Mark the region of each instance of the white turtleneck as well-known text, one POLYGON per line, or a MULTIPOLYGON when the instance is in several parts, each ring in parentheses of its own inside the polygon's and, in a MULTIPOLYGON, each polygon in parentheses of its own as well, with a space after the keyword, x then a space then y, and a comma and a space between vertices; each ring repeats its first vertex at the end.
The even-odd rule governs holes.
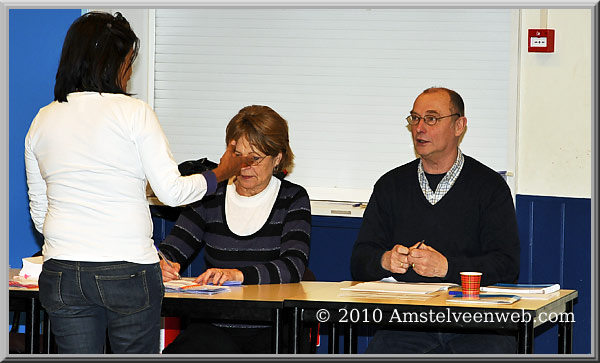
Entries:
POLYGON ((270 214, 280 189, 281 181, 276 177, 272 177, 266 188, 257 194, 249 197, 238 194, 235 184, 231 183, 227 186, 225 205, 225 212, 228 227, 234 233, 240 236, 247 236, 253 234, 262 228, 270 214))

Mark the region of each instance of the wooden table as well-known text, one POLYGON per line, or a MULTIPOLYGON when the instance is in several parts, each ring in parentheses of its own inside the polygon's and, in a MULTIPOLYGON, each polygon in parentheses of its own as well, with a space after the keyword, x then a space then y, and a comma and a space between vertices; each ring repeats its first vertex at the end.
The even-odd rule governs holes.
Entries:
POLYGON ((310 294, 324 287, 321 282, 305 281, 305 282, 286 284, 253 285, 231 286, 231 291, 212 295, 206 295, 187 293, 167 293, 163 301, 162 316, 194 317, 236 321, 244 320, 259 323, 266 323, 272 326, 274 353, 282 353, 282 335, 289 333, 283 329, 284 321, 283 311, 284 301, 292 296, 310 294))
MULTIPOLYGON (((573 313, 573 301, 577 296, 577 290, 561 290, 558 296, 550 300, 522 300, 510 305, 449 304, 445 301, 448 296, 446 292, 427 300, 412 300, 384 297, 378 298, 355 296, 340 292, 340 288, 351 286, 359 282, 323 282, 310 281, 291 284, 231 286, 231 291, 214 295, 205 295, 182 293, 167 293, 163 299, 162 316, 194 316, 235 321, 243 320, 260 322, 272 325, 274 354, 284 352, 281 337, 290 333, 289 353, 298 353, 301 340, 306 338, 305 329, 311 324, 324 323, 331 324, 329 353, 339 353, 339 327, 345 330, 344 353, 356 353, 357 338, 353 329, 357 324, 366 323, 370 324, 387 323, 397 314, 408 313, 424 314, 478 313, 482 314, 486 312, 517 313, 522 318, 515 322, 485 322, 485 328, 512 330, 517 334, 519 353, 533 353, 533 330, 544 323, 540 319, 551 314, 573 313), (283 329, 285 319, 291 323, 289 331, 283 329)), ((9 301, 10 311, 27 311, 26 332, 28 352, 39 352, 40 314, 41 308, 38 298, 38 289, 11 288, 9 290, 9 301)), ((572 353, 572 320, 558 321, 559 353, 572 353)), ((459 327, 464 329, 483 328, 482 322, 448 321, 402 322, 404 327, 429 325, 439 327, 459 327)), ((44 328, 45 335, 43 352, 48 353, 50 345, 50 323, 45 323, 44 328)))
MULTIPOLYGON (((205 295, 189 293, 166 293, 163 300, 162 311, 162 316, 179 317, 197 317, 231 321, 236 322, 241 320, 267 324, 272 326, 274 353, 280 353, 282 349, 282 336, 289 333, 283 330, 283 304, 286 299, 292 296, 308 294, 327 286, 321 282, 307 281, 298 283, 286 284, 254 285, 231 286, 231 291, 212 295, 205 295)), ((26 353, 50 353, 50 325, 45 313, 44 336, 44 346, 41 352, 39 346, 40 314, 43 310, 39 302, 39 289, 15 288, 10 286, 9 291, 10 311, 26 311, 26 353)))
POLYGON ((290 353, 298 353, 299 340, 304 338, 301 333, 303 324, 317 322, 330 324, 330 336, 329 353, 339 353, 339 327, 345 330, 344 353, 356 353, 357 339, 353 328, 358 324, 399 324, 407 328, 421 326, 427 326, 443 328, 480 329, 498 329, 512 331, 517 334, 518 353, 533 353, 534 329, 546 323, 553 323, 549 319, 560 317, 558 333, 558 353, 572 353, 573 302, 577 295, 576 290, 561 290, 557 296, 549 300, 521 300, 509 305, 499 304, 492 305, 447 303, 448 293, 443 292, 427 300, 416 300, 388 297, 366 297, 344 291, 339 288, 352 286, 360 282, 345 281, 336 283, 324 283, 330 285, 317 290, 310 290, 285 300, 284 307, 292 317, 294 330, 290 340, 291 344, 290 353), (508 314, 517 318, 510 318, 505 322, 496 320, 492 321, 455 319, 456 314, 484 317, 486 312, 508 314), (404 314, 417 314, 415 321, 400 321, 404 314), (422 320, 423 315, 428 318, 422 320))

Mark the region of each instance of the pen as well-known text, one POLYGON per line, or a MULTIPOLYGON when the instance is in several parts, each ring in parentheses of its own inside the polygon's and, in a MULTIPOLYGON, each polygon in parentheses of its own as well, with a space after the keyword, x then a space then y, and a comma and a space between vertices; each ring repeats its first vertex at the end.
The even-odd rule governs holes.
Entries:
MULTIPOLYGON (((419 249, 419 248, 425 241, 424 239, 420 241, 415 248, 415 249, 419 249)), ((412 267, 414 270, 415 265, 413 262, 409 267, 412 267)))
MULTIPOLYGON (((173 268, 172 262, 168 260, 161 250, 157 248, 158 253, 161 258, 172 268, 173 268)), ((176 273, 177 279, 181 279, 181 277, 177 271, 176 273)))

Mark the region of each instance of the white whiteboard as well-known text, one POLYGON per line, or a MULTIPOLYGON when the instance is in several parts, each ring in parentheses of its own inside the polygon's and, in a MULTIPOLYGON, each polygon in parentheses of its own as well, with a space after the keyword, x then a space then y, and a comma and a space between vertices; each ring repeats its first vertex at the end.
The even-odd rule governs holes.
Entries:
POLYGON ((244 106, 254 104, 269 105, 289 122, 291 147, 295 154, 295 165, 288 179, 306 187, 312 200, 367 201, 376 180, 387 171, 416 158, 405 119, 417 94, 431 86, 443 86, 456 90, 464 98, 468 127, 461 150, 496 170, 510 170, 514 142, 511 138, 510 125, 515 122, 514 97, 516 50, 511 38, 511 9, 229 9, 155 9, 154 84, 154 108, 169 140, 174 156, 178 162, 206 157, 217 162, 225 147, 225 128, 230 119, 244 106))

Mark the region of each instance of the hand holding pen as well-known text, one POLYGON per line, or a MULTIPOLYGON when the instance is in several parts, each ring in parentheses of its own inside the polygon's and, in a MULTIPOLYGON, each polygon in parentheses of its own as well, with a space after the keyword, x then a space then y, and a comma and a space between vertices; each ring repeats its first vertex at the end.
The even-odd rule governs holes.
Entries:
MULTIPOLYGON (((409 248, 409 253, 408 253, 410 256, 410 252, 414 249, 418 249, 422 246, 425 241, 424 239, 422 240, 416 244, 416 246, 409 248)), ((410 267, 415 268, 415 264, 414 262, 410 264, 410 267)))
POLYGON ((393 273, 397 273, 402 274, 406 273, 409 267, 407 260, 407 258, 409 251, 407 247, 400 244, 396 244, 396 245, 382 255, 381 261, 381 265, 384 269, 389 271, 393 273))
POLYGON ((427 244, 426 245, 424 239, 408 250, 410 250, 407 257, 408 261, 414 272, 421 276, 430 277, 445 277, 448 270, 448 262, 445 256, 427 244))
POLYGON ((168 281, 175 279, 181 279, 181 277, 178 271, 174 266, 170 260, 168 260, 161 250, 157 248, 157 251, 161 259, 165 262, 168 267, 169 268, 165 268, 165 267, 161 262, 161 267, 163 275, 163 280, 168 281), (175 277, 176 278, 172 278, 172 277, 168 275, 174 275, 175 277))

